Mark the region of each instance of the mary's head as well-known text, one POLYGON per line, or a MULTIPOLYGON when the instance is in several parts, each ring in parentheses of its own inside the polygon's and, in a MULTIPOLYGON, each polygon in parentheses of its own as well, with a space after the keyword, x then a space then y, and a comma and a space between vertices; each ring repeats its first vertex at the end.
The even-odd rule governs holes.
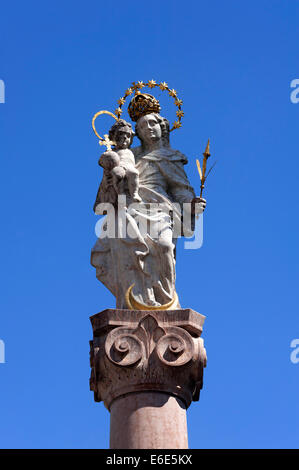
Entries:
POLYGON ((142 145, 146 147, 151 147, 154 145, 160 144, 161 146, 166 144, 169 140, 169 124, 167 120, 156 113, 151 113, 143 116, 138 119, 135 130, 137 136, 141 141, 142 145))

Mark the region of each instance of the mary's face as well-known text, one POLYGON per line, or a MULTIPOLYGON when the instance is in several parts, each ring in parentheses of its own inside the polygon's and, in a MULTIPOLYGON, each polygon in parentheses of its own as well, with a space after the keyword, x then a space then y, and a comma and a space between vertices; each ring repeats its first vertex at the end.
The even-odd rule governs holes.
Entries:
POLYGON ((162 135, 160 124, 158 122, 155 116, 151 114, 149 114, 140 118, 137 125, 138 127, 138 134, 141 140, 147 143, 152 143, 152 142, 160 140, 162 135))

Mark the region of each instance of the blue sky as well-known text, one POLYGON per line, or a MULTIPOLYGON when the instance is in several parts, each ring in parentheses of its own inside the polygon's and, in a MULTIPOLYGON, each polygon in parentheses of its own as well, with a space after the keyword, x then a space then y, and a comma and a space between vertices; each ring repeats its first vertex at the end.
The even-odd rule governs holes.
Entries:
MULTIPOLYGON (((210 137, 212 158, 217 159, 217 165, 206 186, 207 208, 204 217, 204 244, 198 251, 178 249, 177 286, 183 305, 206 315, 204 334, 208 360, 201 400, 188 410, 190 448, 297 448, 299 440, 299 365, 290 361, 290 342, 299 336, 298 305, 298 138, 299 104, 290 102, 291 80, 299 78, 298 57, 299 3, 294 0, 211 1, 166 2, 32 1, 2 4, 0 21, 0 77, 6 85, 6 103, 0 105, 0 156, 1 257, 0 338, 5 342, 6 364, 0 364, 0 448, 108 448, 109 414, 102 404, 94 403, 89 387, 89 340, 92 336, 89 316, 114 305, 113 296, 96 280, 94 270, 89 263, 90 251, 95 241, 94 227, 97 219, 92 209, 101 175, 97 162, 101 151, 91 128, 91 117, 100 109, 114 110, 117 100, 132 81, 155 79, 164 81, 177 90, 184 103, 183 128, 171 134, 173 146, 189 156, 187 172, 194 188, 201 189, 195 163, 210 137)), ((175 116, 173 103, 164 99, 161 114, 173 121, 175 116)), ((107 130, 112 121, 102 119, 107 130)))

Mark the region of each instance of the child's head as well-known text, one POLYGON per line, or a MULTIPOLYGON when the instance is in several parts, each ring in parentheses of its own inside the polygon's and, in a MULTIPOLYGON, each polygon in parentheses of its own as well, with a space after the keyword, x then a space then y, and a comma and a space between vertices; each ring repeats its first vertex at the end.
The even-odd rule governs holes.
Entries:
POLYGON ((135 134, 132 128, 131 124, 122 119, 119 119, 111 128, 109 132, 109 139, 115 142, 117 150, 118 149, 125 149, 130 147, 132 143, 133 138, 135 134))

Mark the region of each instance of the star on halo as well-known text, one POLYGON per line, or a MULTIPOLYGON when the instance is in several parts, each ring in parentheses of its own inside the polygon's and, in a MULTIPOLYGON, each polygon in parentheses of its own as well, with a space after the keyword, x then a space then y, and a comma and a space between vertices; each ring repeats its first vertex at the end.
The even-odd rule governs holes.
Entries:
POLYGON ((159 86, 159 87, 163 92, 163 90, 167 90, 168 86, 166 82, 161 82, 159 86))
POLYGON ((176 99, 177 94, 176 90, 172 89, 173 90, 169 90, 169 96, 175 97, 176 99))
POLYGON ((177 112, 176 110, 176 115, 180 118, 184 116, 184 112, 182 110, 178 110, 177 112))
POLYGON ((173 125, 174 130, 175 129, 179 129, 178 128, 182 127, 182 125, 179 121, 175 121, 173 125))
POLYGON ((132 87, 135 92, 139 89, 143 89, 141 88, 145 87, 145 84, 141 81, 136 82, 138 83, 133 82, 132 85, 132 87))
POLYGON ((148 87, 150 88, 154 88, 156 85, 156 84, 155 80, 150 80, 148 83, 148 87))

